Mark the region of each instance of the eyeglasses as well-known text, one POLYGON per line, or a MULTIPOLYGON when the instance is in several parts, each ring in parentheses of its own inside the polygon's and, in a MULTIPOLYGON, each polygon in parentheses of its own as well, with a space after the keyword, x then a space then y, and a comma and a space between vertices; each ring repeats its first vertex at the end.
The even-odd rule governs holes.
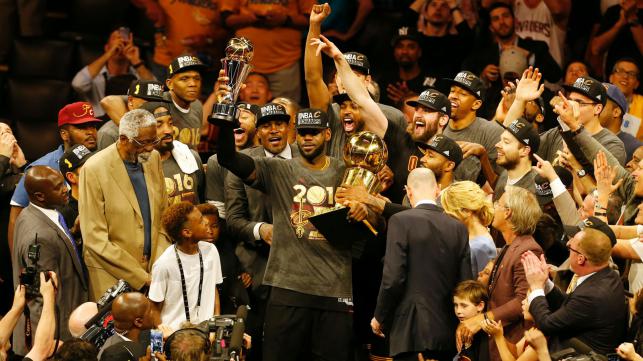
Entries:
POLYGON ((579 251, 571 247, 570 245, 566 245, 566 248, 570 251, 576 253, 585 257, 585 255, 579 251))
POLYGON ((162 139, 158 138, 152 139, 153 140, 143 141, 143 142, 136 139, 137 138, 131 138, 132 141, 137 147, 142 148, 150 145, 153 146, 154 146, 160 143, 162 139))
POLYGON ((637 79, 639 75, 640 74, 636 71, 627 71, 623 69, 616 68, 615 70, 614 68, 613 74, 617 74, 625 78, 628 78, 637 79))
POLYGON ((598 104, 595 102, 584 102, 580 100, 574 99, 568 99, 569 101, 573 101, 579 104, 580 106, 593 105, 598 104))

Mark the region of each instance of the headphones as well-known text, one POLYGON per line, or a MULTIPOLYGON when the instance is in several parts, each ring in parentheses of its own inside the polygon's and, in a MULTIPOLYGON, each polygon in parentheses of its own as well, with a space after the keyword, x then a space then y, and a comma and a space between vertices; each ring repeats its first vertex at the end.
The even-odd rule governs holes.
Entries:
POLYGON ((163 350, 168 360, 172 360, 171 351, 171 345, 175 338, 177 334, 188 334, 202 338, 205 342, 203 352, 207 355, 209 354, 211 346, 208 333, 198 328, 190 327, 188 328, 180 329, 171 334, 165 342, 163 350))

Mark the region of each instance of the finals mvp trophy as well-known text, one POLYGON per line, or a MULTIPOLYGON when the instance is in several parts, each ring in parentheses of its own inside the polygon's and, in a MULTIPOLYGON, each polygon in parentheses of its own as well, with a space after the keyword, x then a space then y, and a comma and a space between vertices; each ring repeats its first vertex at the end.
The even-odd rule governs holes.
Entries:
MULTIPOLYGON (((368 131, 364 131, 353 135, 347 141, 343 150, 343 157, 347 167, 344 174, 340 187, 364 186, 370 194, 378 194, 381 189, 381 184, 377 174, 386 164, 388 157, 388 152, 385 142, 378 136, 368 131)), ((364 250, 367 241, 377 236, 377 230, 366 220, 359 222, 351 222, 347 221, 348 208, 342 205, 338 205, 332 210, 309 218, 309 220, 330 243, 339 248, 350 248, 354 258, 359 258, 364 250)))
POLYGON ((233 38, 228 41, 225 51, 225 58, 221 59, 222 67, 228 80, 227 84, 230 88, 230 92, 225 95, 214 105, 212 113, 208 121, 213 124, 217 125, 224 124, 231 124, 237 121, 238 114, 238 110, 236 106, 237 99, 242 86, 252 67, 249 63, 252 59, 253 55, 253 44, 247 39, 242 37, 240 38, 233 38))

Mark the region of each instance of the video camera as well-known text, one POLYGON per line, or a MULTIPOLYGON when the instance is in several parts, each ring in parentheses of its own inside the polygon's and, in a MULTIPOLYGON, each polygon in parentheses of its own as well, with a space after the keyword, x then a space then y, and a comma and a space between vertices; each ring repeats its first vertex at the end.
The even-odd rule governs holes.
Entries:
POLYGON ((215 334, 215 340, 211 348, 210 361, 228 361, 232 359, 238 360, 240 356, 243 342, 243 336, 245 329, 245 321, 248 311, 248 307, 243 305, 238 307, 236 315, 222 315, 212 317, 208 322, 208 331, 215 334))
POLYGON ((100 349, 107 339, 114 334, 113 317, 111 311, 112 304, 115 298, 124 293, 131 292, 132 289, 127 282, 121 279, 118 283, 108 289, 98 301, 97 301, 98 313, 85 324, 87 330, 80 338, 95 345, 97 349, 100 349))
POLYGON ((45 277, 47 281, 50 277, 48 270, 42 270, 38 265, 40 258, 40 249, 41 245, 37 243, 38 237, 36 233, 34 243, 29 246, 27 256, 32 265, 25 267, 21 272, 19 276, 20 284, 25 286, 26 296, 28 299, 32 299, 40 295, 40 273, 45 271, 45 277))

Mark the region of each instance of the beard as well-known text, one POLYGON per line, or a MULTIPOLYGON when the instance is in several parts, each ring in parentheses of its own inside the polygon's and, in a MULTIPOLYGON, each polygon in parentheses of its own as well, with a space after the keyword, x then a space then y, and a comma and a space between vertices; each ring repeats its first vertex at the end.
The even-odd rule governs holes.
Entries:
POLYGON ((157 147, 157 151, 159 151, 159 153, 164 153, 170 151, 174 148, 174 146, 173 142, 170 142, 166 144, 160 143, 157 147))
POLYGON ((511 170, 515 169, 519 162, 519 158, 508 158, 505 154, 504 158, 500 158, 497 160, 497 164, 501 166, 507 170, 511 170))
POLYGON ((150 158, 151 156, 151 152, 143 152, 137 155, 137 160, 139 163, 143 163, 147 162, 150 158))
POLYGON ((299 146, 300 154, 307 160, 312 162, 313 160, 324 152, 325 148, 325 143, 324 143, 310 151, 309 153, 306 153, 301 146, 299 146))

